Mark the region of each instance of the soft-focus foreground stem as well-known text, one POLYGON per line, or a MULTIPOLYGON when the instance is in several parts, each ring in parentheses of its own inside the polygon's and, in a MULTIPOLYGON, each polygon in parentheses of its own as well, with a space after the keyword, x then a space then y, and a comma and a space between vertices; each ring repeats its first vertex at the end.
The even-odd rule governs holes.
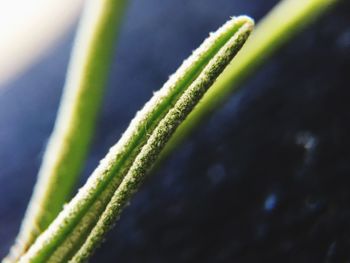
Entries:
POLYGON ((182 65, 168 81, 137 114, 124 134, 117 144, 113 146, 83 187, 79 191, 43 234, 38 237, 35 242, 21 258, 19 262, 82 262, 88 259, 91 254, 100 243, 138 187, 155 162, 163 148, 178 126, 187 116, 244 44, 253 28, 253 22, 249 17, 242 16, 230 20, 208 38, 182 65))
POLYGON ((64 203, 68 201, 78 178, 86 157, 95 126, 96 117, 99 111, 114 50, 116 36, 120 23, 126 0, 87 0, 73 50, 62 98, 55 126, 47 147, 32 197, 15 244, 12 248, 10 254, 3 262, 17 262, 18 258, 22 255, 35 240, 39 234, 43 232, 63 208, 64 203))
POLYGON ((259 22, 254 32, 235 59, 227 68, 212 87, 205 95, 201 101, 191 113, 188 117, 179 127, 165 148, 160 159, 164 159, 206 118, 239 88, 240 84, 252 74, 257 69, 283 45, 290 39, 331 7, 335 3, 340 0, 283 0, 276 7, 259 22))

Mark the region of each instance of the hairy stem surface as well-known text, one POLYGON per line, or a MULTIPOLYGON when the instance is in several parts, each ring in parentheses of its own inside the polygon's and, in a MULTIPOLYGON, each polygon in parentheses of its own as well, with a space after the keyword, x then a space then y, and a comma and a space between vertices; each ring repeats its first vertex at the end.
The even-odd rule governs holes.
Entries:
POLYGON ((21 259, 20 262, 83 262, 88 258, 113 224, 132 195, 136 190, 152 166, 167 142, 175 130, 191 111, 244 44, 253 27, 253 22, 249 17, 241 16, 230 20, 214 33, 188 58, 168 81, 137 114, 124 134, 117 144, 111 148, 109 152, 78 193, 21 259))

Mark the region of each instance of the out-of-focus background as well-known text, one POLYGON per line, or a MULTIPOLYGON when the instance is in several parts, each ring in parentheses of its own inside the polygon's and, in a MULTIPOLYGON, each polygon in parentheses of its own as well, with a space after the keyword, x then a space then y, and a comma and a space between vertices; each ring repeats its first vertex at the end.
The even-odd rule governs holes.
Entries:
POLYGON ((63 35, 72 25, 76 20, 82 6, 83 0, 28 0, 29 1, 13 0, 9 1, 5 0, 0 0, 0 85, 4 86, 15 77, 23 72, 35 62, 51 47, 61 40, 63 35))
MULTIPOLYGON (((219 110, 188 140, 178 150, 158 172, 147 180, 91 262, 329 262, 346 262, 350 260, 350 108, 350 26, 350 2, 345 1, 295 38, 262 67, 223 108, 219 110)), ((6 254, 16 235, 34 184, 44 149, 54 123, 82 0, 42 0, 10 1, 0 0, 0 255, 6 254)), ((152 0, 131 0, 125 17, 111 74, 92 149, 85 169, 83 182, 112 144, 116 142, 136 112, 168 78, 191 52, 208 34, 234 15, 247 14, 258 20, 279 1, 275 0, 180 0, 174 1, 152 0)))

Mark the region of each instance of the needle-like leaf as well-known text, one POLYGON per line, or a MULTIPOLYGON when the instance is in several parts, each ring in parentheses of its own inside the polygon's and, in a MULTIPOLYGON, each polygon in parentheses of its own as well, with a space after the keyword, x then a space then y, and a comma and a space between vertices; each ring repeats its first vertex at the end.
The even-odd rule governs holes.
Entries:
POLYGON ((218 76, 223 71, 240 49, 248 37, 253 27, 253 22, 249 17, 241 16, 230 20, 208 38, 182 65, 163 87, 153 97, 136 116, 118 143, 112 147, 107 155, 93 173, 86 184, 80 189, 78 193, 53 222, 45 232, 41 235, 20 260, 20 262, 83 262, 88 258, 113 224, 132 195, 137 189, 143 179, 176 129, 197 104, 204 94, 212 85, 218 76))

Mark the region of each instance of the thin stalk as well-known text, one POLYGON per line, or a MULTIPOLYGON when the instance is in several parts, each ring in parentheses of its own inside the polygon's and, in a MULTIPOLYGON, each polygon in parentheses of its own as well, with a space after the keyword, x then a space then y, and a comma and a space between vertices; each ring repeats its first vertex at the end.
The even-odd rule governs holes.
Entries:
POLYGON ((227 68, 212 87, 205 95, 198 106, 192 111, 188 117, 180 126, 165 148, 159 161, 160 162, 164 159, 187 137, 188 137, 195 128, 199 127, 200 123, 207 118, 210 114, 227 100, 233 93, 237 91, 241 84, 245 80, 261 66, 283 45, 294 36, 340 0, 284 0, 274 7, 258 24, 252 35, 242 49, 235 59, 227 68))
POLYGON ((102 99, 114 50, 116 36, 120 23, 126 0, 89 0, 86 4, 73 49, 67 77, 55 126, 47 147, 39 173, 36 185, 15 244, 12 248, 9 255, 3 262, 17 262, 19 258, 48 226, 63 208, 64 203, 69 200, 84 163, 95 127, 96 119, 102 99))
POLYGON ((117 144, 111 148, 109 152, 78 193, 40 237, 36 241, 19 262, 85 262, 114 223, 124 207, 129 200, 153 165, 163 148, 178 126, 187 116, 214 82, 219 75, 235 56, 247 39, 253 27, 253 22, 250 18, 244 16, 233 18, 214 33, 189 57, 169 80, 137 114, 124 134, 117 144))

